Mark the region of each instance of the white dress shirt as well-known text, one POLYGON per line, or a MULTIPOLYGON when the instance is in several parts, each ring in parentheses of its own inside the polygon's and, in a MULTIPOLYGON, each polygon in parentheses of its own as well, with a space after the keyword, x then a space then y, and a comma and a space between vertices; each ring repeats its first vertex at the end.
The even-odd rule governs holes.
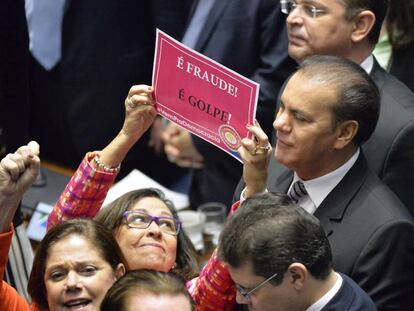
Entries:
POLYGON ((372 54, 371 54, 359 65, 369 74, 370 74, 373 68, 374 63, 374 59, 372 54))
POLYGON ((289 188, 288 193, 293 184, 298 180, 302 181, 306 189, 308 194, 304 196, 296 203, 310 213, 313 214, 323 201, 328 195, 339 183, 342 179, 355 163, 360 153, 360 149, 358 148, 354 155, 346 162, 341 166, 335 170, 327 174, 317 178, 310 180, 304 181, 299 178, 295 171, 293 180, 289 188))
POLYGON ((337 279, 333 287, 324 295, 317 301, 305 310, 306 311, 319 311, 329 303, 336 294, 337 294, 341 287, 343 282, 342 276, 335 272, 335 274, 337 277, 337 279))

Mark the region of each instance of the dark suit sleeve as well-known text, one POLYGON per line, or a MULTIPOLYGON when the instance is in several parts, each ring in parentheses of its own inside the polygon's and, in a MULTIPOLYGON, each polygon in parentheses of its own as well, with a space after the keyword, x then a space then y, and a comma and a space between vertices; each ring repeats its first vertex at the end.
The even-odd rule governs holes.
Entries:
POLYGON ((237 185, 233 195, 232 203, 234 203, 240 200, 241 193, 245 187, 245 183, 243 179, 244 178, 240 178, 240 179, 237 185))
POLYGON ((383 225, 377 230, 373 234, 357 260, 350 276, 356 282, 369 294, 377 306, 378 310, 410 310, 414 304, 414 226, 412 222, 401 220, 399 221, 392 221, 383 225), (375 278, 371 277, 374 274, 379 276, 375 278))
POLYGON ((272 131, 272 124, 275 116, 276 98, 279 91, 287 77, 294 71, 297 63, 288 56, 288 43, 286 27, 286 15, 281 12, 279 1, 271 1, 267 0, 262 2, 260 10, 260 18, 261 22, 260 27, 260 52, 259 63, 256 70, 250 78, 260 84, 259 103, 257 113, 258 119, 268 136, 272 131))
POLYGON ((382 181, 387 184, 406 206, 410 211, 411 214, 414 218, 414 193, 413 189, 414 181, 414 120, 412 120, 404 126, 397 135, 393 142, 387 155, 382 174, 382 181))

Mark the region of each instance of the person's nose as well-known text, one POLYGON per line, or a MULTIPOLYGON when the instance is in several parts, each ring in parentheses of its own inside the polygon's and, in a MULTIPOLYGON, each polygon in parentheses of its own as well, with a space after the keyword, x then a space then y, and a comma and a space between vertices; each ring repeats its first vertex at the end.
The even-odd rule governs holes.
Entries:
POLYGON ((302 25, 304 20, 303 21, 303 17, 301 14, 301 8, 299 5, 289 13, 286 19, 286 22, 288 26, 297 25, 302 25))
POLYGON ((162 235, 162 232, 158 224, 154 221, 153 220, 147 229, 147 234, 151 235, 152 236, 156 236, 158 237, 162 235))
POLYGON ((67 277, 66 283, 66 287, 68 290, 75 289, 80 286, 79 285, 80 281, 79 276, 75 271, 69 271, 67 277))
POLYGON ((276 131, 290 132, 291 128, 289 124, 289 121, 287 113, 279 111, 277 115, 275 121, 274 119, 273 126, 276 131))

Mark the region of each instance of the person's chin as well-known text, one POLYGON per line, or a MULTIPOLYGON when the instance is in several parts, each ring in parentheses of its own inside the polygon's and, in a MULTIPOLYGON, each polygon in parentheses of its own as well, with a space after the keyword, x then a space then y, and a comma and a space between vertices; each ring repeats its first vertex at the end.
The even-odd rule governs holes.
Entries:
POLYGON ((276 161, 280 164, 289 168, 290 158, 286 151, 287 150, 277 150, 276 148, 275 152, 274 157, 276 161))
POLYGON ((294 45, 289 44, 288 53, 290 57, 300 64, 305 58, 309 56, 309 54, 307 51, 307 50, 300 46, 294 45))
POLYGON ((143 269, 154 270, 154 271, 169 272, 170 270, 170 268, 167 268, 164 261, 162 260, 155 260, 153 261, 148 263, 147 265, 143 267, 143 269))
POLYGON ((168 259, 165 255, 157 253, 152 253, 150 254, 146 253, 148 254, 143 254, 141 258, 145 258, 146 259, 139 262, 134 266, 136 267, 131 267, 132 270, 137 269, 146 269, 159 271, 168 272, 172 266, 174 264, 173 263, 168 267, 167 268, 169 260, 168 259))

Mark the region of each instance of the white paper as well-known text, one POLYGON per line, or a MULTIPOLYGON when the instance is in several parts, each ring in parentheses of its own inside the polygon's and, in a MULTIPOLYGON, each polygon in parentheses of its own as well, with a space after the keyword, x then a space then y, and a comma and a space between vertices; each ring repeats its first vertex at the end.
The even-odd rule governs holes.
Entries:
POLYGON ((157 182, 141 172, 136 169, 131 171, 128 175, 111 187, 103 204, 104 206, 113 201, 125 193, 134 190, 145 188, 156 188, 164 192, 167 199, 171 200, 174 204, 177 210, 179 210, 189 207, 189 202, 188 195, 173 191, 163 186, 157 182))

